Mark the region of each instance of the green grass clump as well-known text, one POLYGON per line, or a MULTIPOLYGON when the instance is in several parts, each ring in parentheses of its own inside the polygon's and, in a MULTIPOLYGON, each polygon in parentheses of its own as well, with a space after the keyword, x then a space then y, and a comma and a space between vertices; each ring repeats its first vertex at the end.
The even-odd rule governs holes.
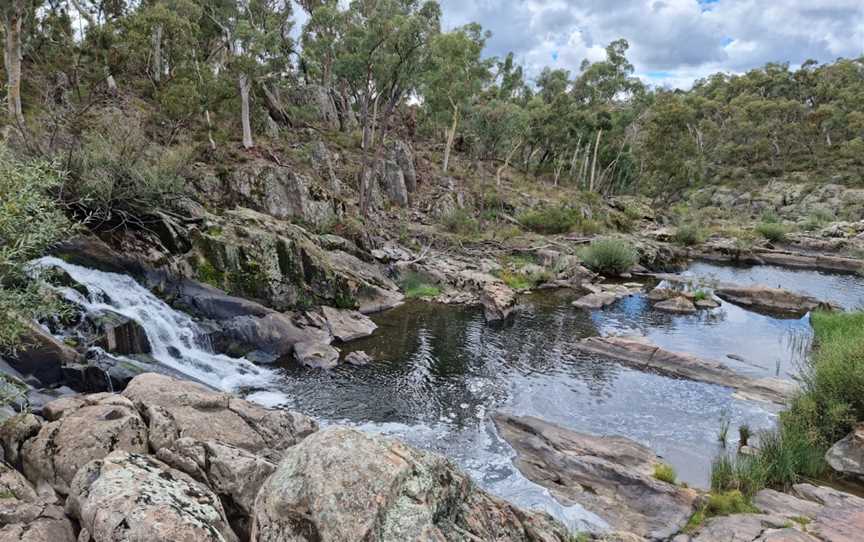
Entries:
POLYGON ((479 234, 479 223, 473 215, 465 210, 459 209, 451 212, 445 215, 441 218, 441 223, 445 230, 451 233, 468 236, 479 234))
POLYGON ((675 484, 677 477, 676 473, 673 467, 664 463, 660 463, 655 466, 653 476, 655 479, 671 484, 675 484))
POLYGON ((400 285, 404 292, 406 298, 410 299, 425 298, 434 298, 441 294, 441 289, 426 277, 418 273, 408 273, 401 278, 400 285))
POLYGON ((705 502, 691 517, 683 530, 686 533, 693 533, 708 519, 712 517, 725 516, 743 513, 759 513, 758 509, 751 504, 749 497, 736 490, 724 492, 713 492, 709 494, 705 502))
POLYGON ((580 251, 580 256, 586 266, 595 272, 612 275, 619 275, 628 271, 638 262, 638 255, 635 249, 627 241, 616 239, 601 239, 593 242, 587 247, 580 251))
POLYGON ((706 300, 710 298, 710 294, 705 290, 699 289, 701 290, 698 290, 693 293, 693 297, 694 301, 702 301, 706 300))
POLYGON ((580 223, 582 218, 580 212, 576 209, 563 206, 557 207, 547 207, 522 213, 518 217, 518 221, 527 229, 533 232, 541 234, 558 234, 571 232, 580 223))
POLYGON ((716 490, 738 489, 749 496, 764 487, 788 488, 804 479, 821 479, 828 471, 824 456, 829 447, 848 434, 856 424, 864 420, 864 312, 846 313, 817 312, 811 315, 816 347, 801 375, 802 389, 781 414, 777 429, 759 434, 759 448, 756 456, 719 457, 712 466, 712 488, 716 490))
POLYGON ((532 289, 539 285, 549 281, 552 277, 552 273, 546 270, 528 274, 516 271, 511 271, 505 269, 497 273, 498 277, 509 287, 515 290, 525 290, 532 289))
POLYGON ((703 230, 697 226, 690 224, 685 224, 678 227, 672 237, 674 243, 684 246, 693 246, 701 244, 705 239, 705 234, 703 230))
POLYGON ((764 238, 772 242, 781 242, 785 239, 788 232, 786 227, 781 224, 768 222, 763 222, 756 227, 756 231, 764 238))

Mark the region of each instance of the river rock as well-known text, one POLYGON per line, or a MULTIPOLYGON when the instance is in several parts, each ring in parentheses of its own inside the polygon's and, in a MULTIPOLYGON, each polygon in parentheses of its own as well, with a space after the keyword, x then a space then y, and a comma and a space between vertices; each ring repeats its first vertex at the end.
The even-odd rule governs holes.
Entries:
POLYGON ((825 457, 828 464, 836 471, 843 474, 859 477, 864 477, 864 424, 858 424, 851 433, 833 445, 827 452, 825 457))
POLYGON ((654 467, 661 461, 650 449, 623 437, 601 437, 575 432, 533 417, 518 417, 496 412, 493 419, 500 435, 517 451, 516 465, 527 478, 550 490, 555 497, 567 505, 577 503, 604 519, 612 528, 651 539, 665 539, 675 534, 686 524, 696 507, 698 496, 697 492, 657 480, 652 476, 654 467))
POLYGON ((571 540, 565 528, 545 514, 520 510, 478 489, 470 478, 459 471, 443 457, 413 448, 399 442, 342 427, 330 427, 311 436, 287 451, 276 471, 263 485, 257 497, 251 539, 260 542, 281 542, 286 540, 328 542, 354 541, 381 542, 400 542, 410 540, 450 541, 485 540, 554 542, 571 540))
POLYGON ((115 450, 146 453, 148 449, 148 436, 146 424, 130 400, 113 394, 96 394, 88 396, 77 396, 59 399, 45 406, 42 411, 48 422, 42 425, 37 435, 25 442, 21 448, 23 473, 36 485, 47 483, 62 495, 69 492, 69 484, 79 469, 90 461, 102 458, 115 450))
POLYGON ((737 286, 725 285, 715 289, 715 294, 724 300, 749 309, 793 317, 802 317, 807 313, 816 309, 826 309, 833 310, 835 307, 829 303, 821 301, 810 296, 798 294, 783 289, 758 286, 741 287, 737 286))
POLYGON ((719 307, 721 304, 714 299, 709 297, 710 298, 700 299, 695 301, 694 303, 697 309, 706 310, 714 309, 719 307))
POLYGON ((300 342, 295 345, 294 356, 296 361, 303 366, 316 369, 323 369, 327 370, 335 368, 338 364, 340 354, 338 350, 327 344, 312 342, 300 342))
POLYGON ((75 531, 71 522, 64 514, 62 507, 44 500, 21 474, 6 464, 0 462, 0 527, 0 542, 76 542, 75 531))
POLYGON ((152 349, 145 330, 134 320, 112 311, 105 311, 91 318, 100 335, 95 344, 108 352, 121 355, 144 354, 149 354, 152 349))
POLYGON ((150 448, 156 452, 161 448, 170 448, 177 439, 187 437, 202 441, 218 441, 271 459, 279 456, 282 450, 293 445, 317 430, 317 423, 308 417, 293 411, 267 409, 225 393, 213 391, 200 384, 151 373, 136 377, 123 392, 123 396, 133 401, 145 415, 148 421, 150 448))
POLYGON ((647 299, 652 302, 659 302, 668 300, 680 294, 678 291, 668 288, 656 287, 649 292, 646 296, 647 299))
POLYGON ((237 537, 230 527, 220 500, 213 492, 187 475, 149 456, 117 450, 102 459, 86 463, 72 482, 65 508, 68 514, 78 520, 85 535, 78 538, 78 542, 121 542, 135 540, 154 542, 196 541, 235 542, 237 537))
POLYGON ((11 367, 23 375, 33 377, 43 386, 52 386, 62 383, 62 367, 67 364, 78 362, 82 357, 73 349, 59 341, 37 324, 33 322, 26 322, 24 331, 21 337, 22 347, 16 353, 5 358, 11 367))
POLYGON ((8 418, 0 425, 0 444, 2 444, 4 460, 11 465, 17 468, 21 468, 21 448, 26 441, 38 434, 42 424, 39 418, 29 412, 25 412, 8 418))
POLYGON ((356 351, 348 353, 345 358, 345 362, 351 365, 356 366, 362 366, 369 365, 373 360, 370 355, 363 351, 356 351))
POLYGON ((332 336, 342 342, 346 342, 369 336, 377 329, 377 325, 370 319, 366 316, 356 311, 342 310, 325 306, 321 308, 322 314, 326 321, 327 326, 332 336))
POLYGON ((504 320, 508 318, 516 306, 516 295, 514 291, 502 282, 488 282, 483 285, 480 297, 480 303, 482 304, 486 321, 491 322, 504 320))
POLYGON ((654 309, 675 314, 692 314, 698 311, 692 301, 682 296, 678 296, 658 303, 654 305, 654 309))
POLYGON ((671 376, 728 387, 735 389, 742 398, 785 404, 786 399, 792 395, 797 388, 794 383, 776 378, 767 378, 757 379, 736 373, 724 365, 712 360, 706 360, 687 354, 668 351, 652 344, 642 337, 592 337, 579 341, 576 346, 582 351, 611 358, 625 365, 641 370, 658 372, 671 376))
POLYGON ((590 310, 602 308, 612 304, 618 300, 619 296, 611 292, 601 292, 591 293, 582 297, 577 300, 572 302, 572 306, 590 310))

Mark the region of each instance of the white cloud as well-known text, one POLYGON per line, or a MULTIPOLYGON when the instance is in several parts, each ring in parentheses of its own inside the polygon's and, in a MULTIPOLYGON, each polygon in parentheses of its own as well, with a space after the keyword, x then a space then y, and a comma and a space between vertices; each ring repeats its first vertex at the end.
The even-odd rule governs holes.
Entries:
POLYGON ((623 36, 632 45, 628 55, 642 78, 654 84, 688 87, 695 79, 717 71, 739 72, 771 62, 786 62, 797 65, 810 58, 825 62, 841 57, 864 56, 864 3, 860 0, 601 0, 481 0, 473 2, 462 0, 441 0, 445 27, 451 28, 474 20, 493 32, 488 54, 502 56, 512 50, 532 75, 547 65, 577 71, 583 58, 601 59, 606 44, 623 36))

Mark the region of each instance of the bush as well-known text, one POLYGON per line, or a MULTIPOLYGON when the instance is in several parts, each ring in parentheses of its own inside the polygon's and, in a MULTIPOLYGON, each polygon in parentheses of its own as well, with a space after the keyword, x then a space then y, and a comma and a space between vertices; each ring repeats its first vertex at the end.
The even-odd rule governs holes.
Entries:
POLYGON ((142 226, 146 215, 154 210, 167 206, 183 192, 183 183, 181 173, 189 162, 189 155, 184 151, 162 147, 153 143, 146 135, 137 117, 114 113, 103 118, 98 126, 83 133, 79 150, 71 155, 70 174, 63 191, 65 201, 97 226, 101 224, 121 225, 129 223, 142 226))
POLYGON ((558 207, 548 207, 523 213, 518 216, 519 222, 527 229, 536 233, 545 234, 556 234, 567 233, 573 230, 580 222, 582 217, 578 210, 563 206, 558 207))
POLYGON ((705 236, 704 231, 697 226, 689 224, 678 226, 672 238, 674 243, 684 246, 694 246, 704 242, 705 236))
POLYGON ((19 339, 27 321, 55 313, 59 306, 51 294, 41 289, 26 275, 24 267, 27 262, 44 254, 49 247, 58 241, 69 236, 70 224, 57 206, 51 193, 59 188, 63 180, 63 175, 60 169, 51 163, 42 161, 23 162, 14 158, 7 148, 0 146, 0 352, 14 350, 19 344, 19 339))
POLYGON ((615 239, 602 239, 592 242, 590 246, 580 251, 580 256, 586 266, 595 272, 612 275, 619 275, 628 271, 638 262, 638 253, 627 241, 615 239))
POLYGON ((675 484, 677 476, 675 471, 673 467, 667 464, 662 463, 655 465, 653 476, 655 479, 671 484, 675 484))
POLYGON ((400 285, 405 293, 405 297, 410 299, 421 298, 433 298, 438 296, 441 292, 440 288, 434 284, 429 278, 419 273, 406 273, 402 278, 400 285))
POLYGON ((445 230, 451 233, 462 235, 476 235, 479 231, 479 224, 472 214, 465 210, 461 209, 457 209, 442 217, 441 223, 445 230))
POLYGON ((785 239, 787 232, 786 227, 780 224, 769 222, 764 222, 756 227, 756 231, 764 238, 772 242, 781 242, 785 239))

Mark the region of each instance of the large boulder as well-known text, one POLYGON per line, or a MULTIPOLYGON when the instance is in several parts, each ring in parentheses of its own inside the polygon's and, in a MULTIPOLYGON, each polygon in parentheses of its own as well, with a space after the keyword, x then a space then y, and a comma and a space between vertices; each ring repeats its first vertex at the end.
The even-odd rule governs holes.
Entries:
POLYGON ((406 190, 409 194, 415 192, 417 188, 417 175, 414 163, 414 154, 411 148, 404 140, 393 140, 387 144, 387 155, 389 160, 392 161, 401 172, 406 190))
POLYGON ((261 542, 303 541, 328 542, 356 541, 377 542, 400 542, 410 540, 462 541, 473 540, 541 541, 546 542, 571 540, 565 528, 544 514, 523 511, 478 489, 467 475, 460 472, 443 457, 409 447, 399 442, 341 427, 331 427, 313 435, 287 451, 276 471, 261 488, 256 500, 252 539, 261 542))
POLYGON ((323 369, 327 370, 335 368, 339 362, 340 352, 332 346, 323 343, 307 342, 300 342, 295 345, 294 358, 301 366, 317 369, 323 369))
POLYGON ((715 361, 702 359, 689 354, 667 351, 651 343, 642 337, 592 337, 578 341, 577 348, 586 353, 604 356, 636 369, 661 373, 669 376, 733 388, 741 398, 783 404, 796 390, 795 384, 778 378, 754 378, 734 372, 724 365, 715 361))
POLYGON ((550 490, 557 499, 568 505, 577 503, 604 519, 614 529, 651 539, 667 539, 684 527, 696 508, 698 495, 695 491, 657 480, 652 476, 654 468, 661 460, 649 449, 624 437, 601 437, 575 432, 533 417, 518 417, 499 413, 492 417, 500 434, 517 452, 516 465, 527 478, 550 490))
POLYGON ((143 327, 133 319, 112 311, 104 311, 90 318, 94 325, 99 331, 99 337, 95 344, 108 352, 122 355, 143 354, 149 354, 152 350, 149 340, 143 327))
POLYGON ((79 362, 81 357, 78 352, 54 338, 51 334, 34 322, 27 322, 21 338, 22 347, 15 354, 5 358, 11 367, 23 375, 32 377, 43 386, 52 386, 63 382, 62 369, 64 365, 79 362))
POLYGON ((724 300, 752 310, 785 316, 800 317, 811 311, 822 308, 833 310, 835 307, 829 303, 821 301, 813 297, 795 293, 782 289, 763 286, 742 286, 724 285, 715 289, 715 294, 724 300))
POLYGON ((5 463, 0 463, 0 542, 76 542, 75 531, 71 522, 64 514, 62 508, 42 498, 22 475, 5 463))
POLYGON ((88 396, 77 396, 59 399, 43 407, 43 414, 48 420, 34 437, 26 441, 21 448, 23 472, 35 485, 48 484, 61 494, 68 493, 70 482, 81 467, 92 460, 101 459, 115 450, 144 453, 148 451, 148 435, 146 424, 130 400, 113 394, 97 394, 88 396))
POLYGON ((137 540, 152 542, 198 541, 205 542, 235 542, 237 537, 230 527, 219 497, 203 484, 149 456, 117 450, 102 459, 87 463, 74 478, 66 505, 67 513, 79 521, 82 529, 78 542, 121 542, 137 540))
POLYGON ((295 444, 318 429, 317 424, 310 418, 292 411, 267 409, 226 393, 213 391, 200 384, 178 380, 160 374, 147 374, 134 378, 123 393, 124 397, 134 402, 145 415, 148 421, 150 449, 157 452, 162 448, 170 448, 176 440, 186 437, 202 441, 213 440, 270 458, 278 458, 282 450, 295 444))
POLYGON ((858 424, 851 433, 833 445, 826 454, 826 461, 832 468, 839 473, 856 477, 864 477, 864 424, 858 424))
POLYGON ((654 305, 654 309, 665 312, 676 314, 692 314, 697 312, 697 308, 692 301, 682 296, 677 296, 666 300, 661 301, 654 305))
POLYGON ((341 310, 326 306, 321 308, 322 315, 326 321, 328 329, 333 337, 339 341, 346 342, 369 336, 377 329, 377 325, 370 319, 366 316, 356 311, 341 310))
POLYGON ((329 89, 325 86, 312 84, 297 87, 291 90, 289 97, 290 102, 294 105, 305 109, 313 114, 318 125, 325 129, 334 131, 340 129, 339 113, 334 99, 329 89))

